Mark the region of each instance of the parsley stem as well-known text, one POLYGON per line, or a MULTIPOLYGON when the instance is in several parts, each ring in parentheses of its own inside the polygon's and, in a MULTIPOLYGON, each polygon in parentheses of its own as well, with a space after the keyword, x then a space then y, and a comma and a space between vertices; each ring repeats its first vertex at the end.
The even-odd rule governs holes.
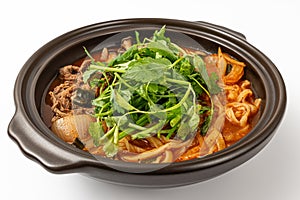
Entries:
MULTIPOLYGON (((191 76, 188 77, 191 78, 193 80, 203 89, 210 99, 211 105, 211 109, 209 118, 213 118, 212 117, 214 113, 214 104, 211 96, 209 92, 193 77, 191 76)), ((210 125, 211 121, 211 119, 209 123, 210 125)))
POLYGON ((170 68, 172 68, 182 60, 185 58, 183 57, 181 57, 175 61, 171 66, 170 64, 170 68))
POLYGON ((95 59, 94 59, 86 48, 87 47, 83 47, 85 52, 89 58, 90 58, 92 63, 96 62, 95 61, 95 59))
POLYGON ((139 118, 136 122, 136 124, 141 126, 141 124, 144 124, 144 121, 148 121, 148 117, 147 114, 143 114, 143 116, 139 118))
POLYGON ((190 83, 189 86, 185 94, 181 100, 175 105, 171 107, 167 108, 161 111, 166 112, 177 109, 181 106, 182 106, 182 105, 187 99, 192 89, 190 83))
POLYGON ((124 130, 120 133, 119 132, 118 140, 120 140, 125 137, 129 134, 133 132, 134 131, 136 130, 132 128, 128 128, 124 130))
POLYGON ((170 98, 174 97, 177 98, 177 95, 174 94, 162 95, 157 94, 156 96, 158 97, 165 98, 170 98))
POLYGON ((119 136, 118 138, 119 132, 119 126, 116 125, 115 128, 113 138, 114 145, 115 143, 117 146, 118 142, 119 136))
POLYGON ((109 110, 103 113, 97 113, 96 115, 97 117, 101 117, 106 116, 112 114, 112 109, 109 110))
MULTIPOLYGON (((133 128, 130 127, 123 130, 123 131, 119 133, 118 141, 119 140, 120 140, 125 137, 129 134, 133 132, 133 131, 137 131, 135 130, 137 129, 133 128)), ((148 122, 148 119, 147 114, 144 114, 137 122, 136 120, 136 125, 140 127, 144 127, 148 122)))
POLYGON ((119 81, 129 88, 133 90, 135 90, 135 88, 130 85, 122 78, 121 77, 118 73, 114 73, 115 77, 117 77, 119 81))
POLYGON ((160 121, 156 124, 152 126, 151 127, 137 133, 133 135, 132 134, 132 139, 137 139, 141 137, 144 137, 145 135, 149 136, 148 135, 154 132, 158 132, 157 128, 158 129, 161 129, 164 124, 164 121, 162 121, 164 120, 160 121))
POLYGON ((183 85, 190 85, 190 82, 182 80, 167 78, 166 77, 166 81, 173 83, 175 83, 183 85))
POLYGON ((171 139, 170 138, 173 134, 175 131, 176 130, 178 129, 178 124, 180 123, 177 124, 169 130, 168 131, 168 135, 166 137, 167 139, 171 139))
POLYGON ((105 108, 109 106, 111 103, 112 102, 108 102, 102 106, 101 109, 98 114, 101 114, 105 108))
MULTIPOLYGON (((106 81, 107 85, 109 85, 109 81, 107 76, 106 73, 102 73, 106 81)), ((104 84, 103 83, 103 85, 104 85, 104 84)))
POLYGON ((127 71, 124 69, 110 67, 100 66, 91 64, 90 67, 90 69, 94 69, 103 71, 112 72, 124 73, 127 71))
POLYGON ((99 139, 100 142, 105 142, 105 139, 108 139, 109 136, 115 132, 116 125, 114 125, 110 130, 99 139))
POLYGON ((145 130, 148 128, 143 127, 133 123, 129 123, 128 126, 128 127, 133 128, 137 130, 143 131, 141 130, 145 130))

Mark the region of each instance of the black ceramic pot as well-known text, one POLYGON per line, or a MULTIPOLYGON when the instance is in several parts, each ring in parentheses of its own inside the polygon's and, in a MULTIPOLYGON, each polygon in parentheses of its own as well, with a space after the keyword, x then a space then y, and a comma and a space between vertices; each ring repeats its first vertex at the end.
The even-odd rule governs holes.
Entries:
POLYGON ((19 146, 22 152, 29 158, 37 162, 50 172, 57 173, 80 173, 101 180, 125 185, 149 187, 169 187, 190 184, 210 179, 226 172, 238 166, 248 160, 260 151, 271 139, 284 115, 286 104, 286 91, 282 77, 272 62, 262 53, 246 41, 245 37, 241 34, 226 28, 202 22, 194 22, 166 19, 125 19, 90 25, 67 33, 51 41, 38 50, 24 65, 17 78, 14 94, 16 106, 16 112, 8 128, 9 135, 19 146), (202 158, 156 167, 159 165, 128 163, 106 159, 96 159, 90 154, 74 147, 64 142, 54 135, 45 124, 41 117, 41 102, 49 84, 57 74, 59 67, 72 63, 77 60, 86 56, 82 49, 83 45, 89 49, 94 48, 103 41, 107 41, 107 46, 111 42, 119 42, 120 37, 136 30, 141 31, 146 35, 162 27, 166 24, 168 33, 173 34, 175 42, 184 45, 199 45, 209 52, 215 52, 219 46, 226 52, 243 62, 248 66, 245 72, 245 77, 253 83, 253 90, 262 100, 260 120, 248 135, 235 144, 217 153, 202 158))

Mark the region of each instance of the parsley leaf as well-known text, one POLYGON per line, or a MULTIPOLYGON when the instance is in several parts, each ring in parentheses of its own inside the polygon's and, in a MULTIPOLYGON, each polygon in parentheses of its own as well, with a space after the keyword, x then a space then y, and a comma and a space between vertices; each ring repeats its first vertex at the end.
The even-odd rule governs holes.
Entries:
POLYGON ((93 139, 94 144, 95 146, 99 146, 100 144, 99 139, 100 141, 100 139, 104 134, 104 132, 101 125, 97 122, 92 122, 92 124, 91 122, 88 130, 93 139))
POLYGON ((195 65, 195 70, 200 73, 200 74, 208 88, 208 91, 212 94, 216 94, 220 92, 221 90, 221 89, 216 83, 216 82, 218 79, 218 78, 217 74, 213 73, 212 73, 210 77, 209 76, 206 69, 205 64, 203 60, 200 56, 194 55, 193 62, 194 67, 195 65))
POLYGON ((136 61, 132 61, 129 65, 129 69, 123 74, 122 78, 126 79, 127 80, 133 80, 139 82, 145 83, 154 81, 160 79, 164 76, 164 72, 167 70, 167 66, 171 64, 169 60, 162 58, 158 59, 154 59, 149 57, 145 57, 140 59, 136 61))
POLYGON ((166 57, 167 58, 171 61, 173 62, 178 59, 177 58, 177 57, 172 50, 168 47, 166 42, 163 40, 158 40, 160 41, 156 41, 150 42, 147 46, 147 48, 155 52, 157 52, 162 56, 166 57))

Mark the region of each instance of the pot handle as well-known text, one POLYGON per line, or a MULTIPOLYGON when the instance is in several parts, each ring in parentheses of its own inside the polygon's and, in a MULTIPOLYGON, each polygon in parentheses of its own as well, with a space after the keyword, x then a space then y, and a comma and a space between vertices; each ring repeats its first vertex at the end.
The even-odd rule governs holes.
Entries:
POLYGON ((78 168, 78 164, 77 160, 73 154, 58 147, 47 139, 39 130, 30 123, 22 113, 17 111, 9 124, 8 129, 8 135, 16 142, 23 153, 27 157, 41 164, 44 168, 53 173, 65 173, 69 170, 71 173, 70 168, 74 173, 74 169, 78 168))
POLYGON ((245 41, 246 41, 246 39, 245 35, 241 33, 225 27, 224 26, 216 25, 211 23, 200 21, 195 21, 198 23, 205 25, 205 26, 213 28, 221 31, 224 32, 228 33, 236 37, 245 41))

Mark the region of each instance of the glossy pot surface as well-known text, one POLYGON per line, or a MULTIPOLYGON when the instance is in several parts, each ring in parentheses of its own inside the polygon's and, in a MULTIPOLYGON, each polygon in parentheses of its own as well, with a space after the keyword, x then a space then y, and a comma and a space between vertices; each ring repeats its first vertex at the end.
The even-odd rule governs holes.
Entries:
POLYGON ((124 20, 109 21, 91 25, 74 30, 56 38, 39 49, 24 65, 17 78, 14 94, 16 106, 16 112, 8 128, 9 136, 15 141, 26 156, 35 161, 51 172, 56 173, 81 173, 103 181, 134 186, 153 187, 169 187, 190 184, 210 179, 226 172, 240 165, 255 155, 270 141, 283 117, 286 105, 286 92, 284 82, 277 68, 264 54, 247 42, 245 36, 239 33, 223 27, 203 22, 194 22, 166 19, 122 19, 124 20), (128 163, 101 158, 97 159, 90 154, 80 150, 64 142, 54 135, 41 118, 41 104, 49 84, 57 74, 59 68, 84 57, 85 53, 82 49, 83 45, 89 49, 95 48, 102 42, 102 46, 113 44, 128 34, 132 34, 136 30, 140 31, 142 35, 147 36, 166 24, 168 32, 176 44, 192 46, 197 45, 206 51, 216 53, 218 46, 248 66, 244 76, 253 83, 253 91, 262 99, 261 116, 257 124, 248 135, 235 144, 217 153, 201 158, 183 162, 174 163, 157 167, 157 165, 128 163))

